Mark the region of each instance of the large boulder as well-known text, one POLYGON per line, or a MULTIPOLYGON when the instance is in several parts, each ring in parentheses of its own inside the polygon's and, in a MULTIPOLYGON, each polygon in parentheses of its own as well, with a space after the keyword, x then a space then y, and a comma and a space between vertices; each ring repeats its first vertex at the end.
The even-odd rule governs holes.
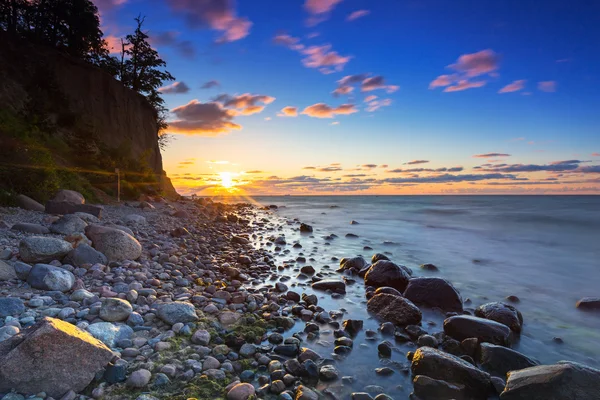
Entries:
POLYGON ((72 265, 76 267, 81 267, 87 264, 101 264, 105 265, 108 261, 106 256, 100 252, 96 250, 87 244, 83 243, 74 249, 65 257, 64 262, 72 265))
POLYGON ((387 260, 379 260, 369 268, 364 277, 365 284, 369 286, 379 287, 386 286, 394 288, 402 292, 406 289, 410 279, 410 276, 404 269, 392 262, 387 260))
POLYGON ((464 386, 464 392, 474 399, 485 399, 494 392, 490 375, 480 370, 473 365, 455 356, 433 348, 424 346, 416 350, 412 359, 411 369, 414 376, 423 375, 433 379, 447 382, 457 386, 460 385, 464 386))
POLYGON ((367 303, 367 310, 376 316, 378 320, 386 322, 391 322, 397 325, 411 325, 421 323, 422 315, 419 309, 408 299, 385 293, 381 293, 373 296, 367 303))
POLYGON ((113 356, 112 352, 102 343, 84 331, 66 322, 50 318, 44 318, 35 325, 5 341, 0 343, 0 392, 7 392, 13 390, 23 393, 33 394, 44 392, 49 396, 60 398, 70 391, 77 393, 86 388, 94 378, 96 373, 102 370, 109 362, 113 356))
POLYGON ((501 346, 495 345, 488 343, 481 343, 479 355, 479 363, 483 369, 491 374, 505 379, 508 372, 524 369, 538 365, 538 363, 523 354, 511 349, 501 346))
POLYGON ((479 306, 475 311, 475 315, 479 317, 489 319, 498 322, 507 326, 516 333, 520 333, 523 325, 523 318, 521 314, 514 306, 500 302, 492 302, 479 306))
POLYGON ((23 302, 20 298, 6 297, 2 297, 0 300, 0 318, 5 318, 9 316, 14 316, 19 315, 25 311, 25 307, 23 302))
POLYGON ((487 342, 505 346, 509 346, 512 340, 512 336, 510 328, 498 322, 482 318, 464 315, 448 317, 444 322, 444 332, 449 336, 457 340, 461 341, 468 338, 478 338, 480 342, 487 342))
POLYGON ((55 196, 52 200, 59 202, 69 202, 79 204, 85 204, 85 200, 84 196, 80 193, 72 190, 60 190, 55 196))
POLYGON ((600 400, 600 371, 578 363, 562 361, 554 365, 543 365, 510 372, 504 391, 500 395, 501 400, 546 400, 550 399, 571 400, 600 400))
POLYGON ((414 303, 420 305, 441 309, 445 311, 462 313, 463 309, 462 297, 448 280, 435 277, 418 277, 420 278, 411 278, 404 292, 404 296, 414 303))
POLYGON ((50 230, 46 227, 42 225, 33 223, 25 223, 22 222, 14 224, 11 228, 11 230, 25 233, 38 234, 38 235, 50 233, 50 230))
POLYGON ((71 235, 77 233, 83 233, 87 224, 84 220, 73 214, 69 214, 62 217, 53 223, 50 227, 50 231, 57 234, 66 235, 71 235))
POLYGON ((132 236, 122 230, 96 225, 88 225, 85 229, 86 236, 91 239, 94 248, 105 255, 109 261, 136 260, 142 255, 142 247, 138 241, 132 236))
POLYGON ((157 316, 165 322, 171 325, 178 323, 185 323, 198 321, 198 317, 194 305, 188 302, 173 302, 169 303, 164 303, 157 306, 157 316))
POLYGON ((66 292, 70 290, 75 283, 75 276, 69 271, 65 269, 46 264, 35 264, 29 273, 27 281, 33 288, 44 290, 66 292))
POLYGON ((14 267, 5 262, 0 260, 0 281, 6 281, 10 280, 15 279, 17 278, 17 274, 14 267))
POLYGON ((587 311, 594 310, 600 310, 600 297, 586 297, 581 299, 576 303, 576 307, 581 310, 587 311))
POLYGON ((49 262, 55 260, 60 260, 72 250, 72 245, 68 242, 60 239, 49 237, 32 236, 23 239, 19 245, 20 258, 27 263, 40 263, 49 262))
POLYGON ((45 212, 49 214, 63 215, 79 213, 79 212, 84 213, 90 214, 97 218, 101 218, 103 208, 100 206, 81 204, 70 202, 49 200, 51 201, 46 202, 45 208, 45 212))
POLYGON ((15 199, 18 206, 19 207, 23 209, 33 211, 43 212, 45 211, 45 207, 41 204, 27 196, 21 194, 15 197, 15 199))
POLYGON ((355 272, 359 272, 362 269, 367 266, 367 262, 365 261, 363 257, 357 256, 359 257, 347 258, 342 258, 340 261, 340 270, 350 270, 355 272))

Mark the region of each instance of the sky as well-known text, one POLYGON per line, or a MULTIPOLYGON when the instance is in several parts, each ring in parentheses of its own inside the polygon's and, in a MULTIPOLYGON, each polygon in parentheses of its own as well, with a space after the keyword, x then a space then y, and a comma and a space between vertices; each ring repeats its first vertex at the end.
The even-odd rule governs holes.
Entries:
POLYGON ((169 110, 169 131, 175 139, 163 154, 164 168, 180 193, 205 195, 314 194, 600 194, 600 2, 591 0, 505 0, 499 1, 441 0, 94 0, 100 11, 103 31, 110 46, 119 51, 118 39, 134 29, 133 17, 142 14, 152 44, 166 61, 176 80, 160 88, 169 110))

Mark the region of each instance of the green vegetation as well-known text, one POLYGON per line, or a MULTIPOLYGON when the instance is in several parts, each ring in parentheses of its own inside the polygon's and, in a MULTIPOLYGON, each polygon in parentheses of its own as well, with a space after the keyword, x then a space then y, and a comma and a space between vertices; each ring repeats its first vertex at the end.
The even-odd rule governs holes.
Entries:
POLYGON ((227 333, 224 337, 225 341, 232 337, 241 338, 250 343, 254 343, 260 341, 269 328, 273 328, 266 321, 253 314, 246 314, 231 328, 231 332, 227 333))

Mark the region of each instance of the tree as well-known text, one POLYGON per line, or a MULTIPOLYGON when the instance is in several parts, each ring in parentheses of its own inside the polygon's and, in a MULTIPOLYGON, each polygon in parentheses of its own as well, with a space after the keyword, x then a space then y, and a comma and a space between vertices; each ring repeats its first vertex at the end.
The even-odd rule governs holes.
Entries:
POLYGON ((22 24, 24 16, 29 6, 28 0, 0 0, 0 28, 11 34, 16 34, 22 24))

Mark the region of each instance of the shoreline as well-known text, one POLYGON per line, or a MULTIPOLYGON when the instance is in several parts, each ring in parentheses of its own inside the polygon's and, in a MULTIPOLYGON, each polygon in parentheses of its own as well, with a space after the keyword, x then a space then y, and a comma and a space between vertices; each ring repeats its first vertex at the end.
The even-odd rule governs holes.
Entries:
MULTIPOLYGON (((130 398, 150 399, 155 398, 246 398, 251 391, 260 398, 305 399, 319 398, 319 393, 337 398, 390 398, 375 387, 368 388, 373 396, 369 397, 354 389, 361 382, 340 372, 356 353, 366 353, 383 363, 376 373, 384 382, 399 376, 402 383, 410 382, 410 371, 416 363, 398 362, 407 350, 415 354, 419 345, 426 344, 465 350, 442 335, 430 335, 414 329, 398 329, 383 320, 401 318, 382 311, 382 327, 374 320, 357 321, 344 310, 324 309, 319 305, 343 307, 343 295, 311 290, 312 277, 335 280, 329 287, 340 291, 342 282, 347 297, 366 299, 360 277, 354 274, 333 272, 338 268, 333 259, 327 268, 310 271, 311 257, 322 249, 301 249, 303 259, 279 263, 277 258, 292 255, 293 242, 277 242, 285 228, 299 229, 300 222, 273 216, 252 206, 226 205, 204 201, 200 204, 187 201, 172 203, 154 203, 156 210, 107 206, 104 221, 120 222, 131 214, 143 215, 147 222, 131 216, 129 226, 142 245, 143 253, 139 262, 120 261, 103 268, 72 268, 91 297, 84 296, 76 310, 71 289, 65 295, 53 294, 59 300, 49 305, 44 297, 40 305, 35 289, 20 295, 25 298, 23 314, 43 315, 49 309, 61 309, 55 314, 90 331, 90 324, 112 324, 122 336, 114 343, 122 361, 113 359, 88 396, 107 399, 130 398), (177 303, 174 310, 160 312, 167 299, 193 305, 194 317, 188 306, 177 303), (254 384, 231 385, 236 379, 254 384), (334 344, 332 356, 326 353, 334 344)), ((462 391, 481 399, 484 390, 464 386, 462 391)), ((413 385, 387 394, 408 397, 413 385)), ((422 396, 431 388, 431 381, 416 384, 422 396)), ((423 321, 432 321, 430 310, 421 308, 423 321)), ((432 352, 422 356, 436 361, 439 354, 432 352)), ((435 324, 426 326, 429 331, 443 329, 435 324)), ((475 365, 475 352, 471 346, 469 356, 475 365)), ((103 331, 95 334, 109 341, 109 336, 103 331)), ((454 360, 451 368, 465 369, 454 360)), ((17 288, 23 282, 17 279, 14 283, 17 288)), ((2 295, 7 296, 2 282, 2 295)))

